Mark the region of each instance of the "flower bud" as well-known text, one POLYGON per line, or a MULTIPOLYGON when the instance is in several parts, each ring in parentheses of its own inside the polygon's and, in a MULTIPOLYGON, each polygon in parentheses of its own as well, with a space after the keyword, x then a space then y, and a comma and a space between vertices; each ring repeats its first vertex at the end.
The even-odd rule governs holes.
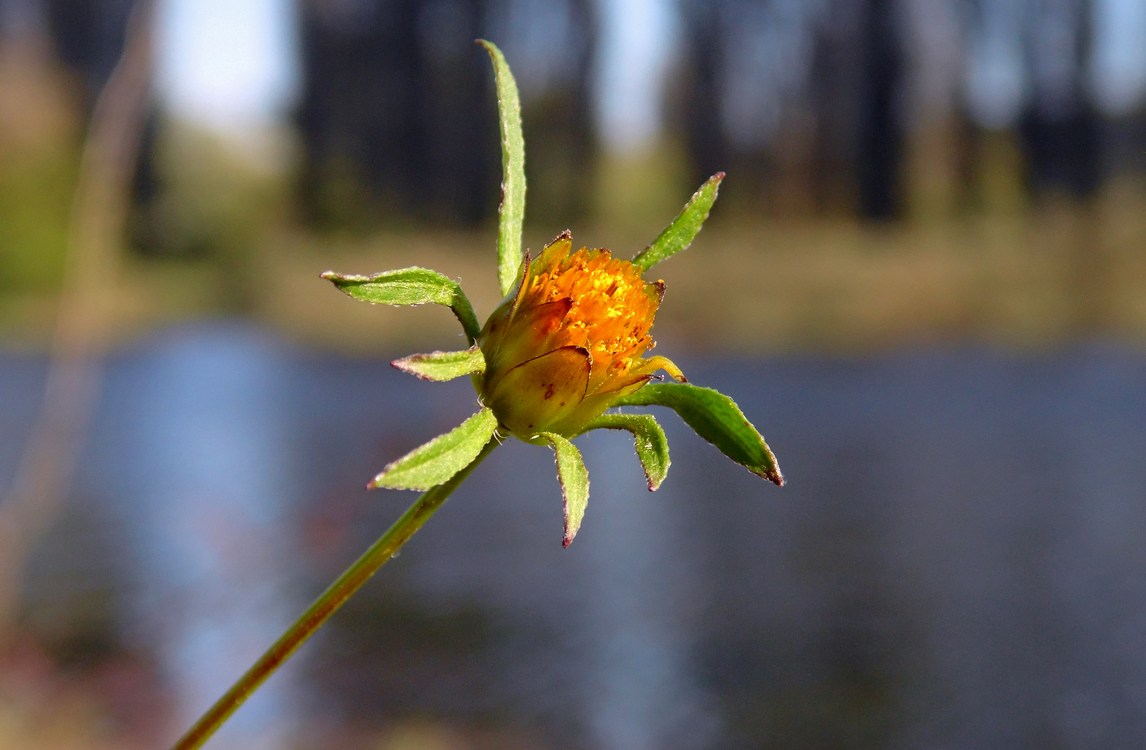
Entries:
POLYGON ((638 390, 662 368, 678 381, 686 380, 678 368, 664 356, 643 357, 655 344, 649 333, 664 290, 663 282, 645 282, 634 264, 613 258, 608 250, 582 248, 573 253, 569 231, 550 242, 535 260, 525 259, 518 288, 499 305, 483 328, 478 340, 487 366, 477 385, 483 402, 493 410, 502 428, 530 443, 541 432, 553 432, 569 438, 575 435, 619 398, 638 390))

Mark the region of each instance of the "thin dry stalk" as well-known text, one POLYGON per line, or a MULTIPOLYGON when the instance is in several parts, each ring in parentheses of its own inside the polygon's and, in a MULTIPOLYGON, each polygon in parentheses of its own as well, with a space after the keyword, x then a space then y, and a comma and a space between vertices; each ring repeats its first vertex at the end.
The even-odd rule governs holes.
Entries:
POLYGON ((23 588, 27 560, 35 545, 57 517, 76 468, 80 450, 98 399, 102 355, 106 347, 111 319, 106 305, 107 291, 115 282, 129 205, 130 187, 139 151, 152 70, 153 0, 138 0, 131 20, 124 52, 95 105, 84 145, 71 213, 65 271, 40 416, 33 427, 7 497, 0 505, 0 643, 13 622, 23 588))

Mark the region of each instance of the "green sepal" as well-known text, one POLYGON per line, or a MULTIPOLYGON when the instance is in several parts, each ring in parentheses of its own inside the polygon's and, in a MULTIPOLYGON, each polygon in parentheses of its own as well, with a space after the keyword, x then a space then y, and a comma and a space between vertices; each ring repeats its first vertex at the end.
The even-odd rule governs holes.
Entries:
POLYGON ((645 406, 656 405, 672 408, 699 436, 712 443, 729 458, 745 467, 752 472, 782 487, 784 480, 774 455, 759 432, 747 419, 732 399, 716 390, 683 383, 649 384, 635 392, 616 400, 615 405, 645 406))
POLYGON ((456 428, 426 443, 388 465, 367 485, 368 489, 381 488, 420 490, 424 491, 447 481, 470 464, 493 437, 497 428, 497 420, 491 409, 484 408, 456 428))
POLYGON ((526 183, 524 167, 525 157, 519 94, 514 77, 501 51, 491 41, 477 40, 490 55, 495 75, 495 84, 498 107, 503 170, 502 199, 499 208, 498 254, 498 276, 501 295, 507 295, 516 283, 522 260, 522 232, 525 207, 526 183))
POLYGON ((704 224, 716 199, 720 183, 726 175, 722 172, 718 172, 707 180, 694 194, 675 218, 648 247, 637 253, 631 262, 643 271, 647 270, 689 246, 704 224))
POLYGON ((669 448, 667 439, 663 430, 653 415, 639 414, 606 413, 600 416, 588 424, 582 432, 594 429, 620 429, 629 431, 633 435, 635 449, 645 474, 649 491, 656 491, 665 479, 670 465, 669 448))
POLYGON ((555 452, 557 471, 564 498, 564 525, 563 546, 567 547, 571 544, 581 525, 587 505, 589 490, 589 482, 588 473, 579 450, 567 439, 555 433, 543 432, 537 436, 550 444, 555 452))
POLYGON ((463 351, 438 351, 412 355, 392 361, 391 365, 404 372, 414 375, 420 379, 437 382, 443 382, 467 375, 484 372, 485 368, 485 357, 479 346, 475 345, 463 351))
POLYGON ((397 306, 413 306, 430 303, 446 306, 452 310, 462 325, 469 343, 474 343, 480 331, 480 326, 470 302, 457 282, 433 270, 417 267, 410 267, 367 276, 340 274, 329 270, 322 274, 322 278, 331 281, 338 289, 354 299, 374 304, 385 304, 397 306))

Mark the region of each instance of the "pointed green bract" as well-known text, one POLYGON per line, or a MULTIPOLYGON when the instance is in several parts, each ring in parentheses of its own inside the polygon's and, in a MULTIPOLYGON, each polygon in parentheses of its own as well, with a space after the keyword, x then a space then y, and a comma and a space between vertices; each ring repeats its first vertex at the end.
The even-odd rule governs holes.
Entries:
POLYGON ((712 443, 732 460, 744 466, 750 471, 782 487, 784 481, 774 456, 760 433, 747 419, 732 399, 716 390, 682 383, 649 384, 634 393, 619 399, 615 404, 638 406, 657 405, 672 408, 699 436, 712 443))
POLYGON ((565 520, 564 527, 563 546, 567 547, 571 544, 581 525, 587 505, 589 490, 588 473, 579 450, 567 439, 557 434, 545 432, 538 436, 551 444, 555 452, 558 477, 563 491, 565 520))
POLYGON ((486 40, 478 40, 490 55, 493 65, 498 106, 503 170, 502 197, 499 209, 498 254, 498 279, 502 295, 508 294, 516 281, 522 260, 522 233, 525 205, 526 184, 524 168, 525 158, 519 95, 515 80, 503 55, 496 45, 486 40))
POLYGON ((626 430, 633 434, 635 449, 645 474, 649 490, 653 491, 657 490, 666 477, 670 462, 668 442, 664 432, 652 415, 611 413, 600 416, 586 427, 585 431, 596 429, 617 429, 626 430))
POLYGON ((322 278, 330 281, 340 290, 355 299, 375 304, 385 304, 397 306, 413 306, 430 303, 446 306, 452 310, 462 325, 469 343, 474 343, 480 331, 480 326, 470 302, 457 282, 433 270, 416 267, 410 267, 367 276, 340 274, 329 270, 322 274, 322 278))
POLYGON ((720 183, 726 175, 722 172, 718 172, 706 181, 693 195, 682 210, 652 243, 633 258, 632 263, 645 271, 688 247, 704 224, 716 199, 720 183))
POLYGON ((426 490, 447 481, 474 461, 485 446, 492 439, 497 428, 497 420, 491 409, 484 408, 453 430, 426 443, 388 465, 369 483, 368 488, 380 488, 426 490))
POLYGON ((393 367, 428 381, 443 382, 466 375, 483 372, 485 368, 485 358, 479 346, 475 346, 462 351, 437 351, 428 353, 411 355, 391 362, 393 367))

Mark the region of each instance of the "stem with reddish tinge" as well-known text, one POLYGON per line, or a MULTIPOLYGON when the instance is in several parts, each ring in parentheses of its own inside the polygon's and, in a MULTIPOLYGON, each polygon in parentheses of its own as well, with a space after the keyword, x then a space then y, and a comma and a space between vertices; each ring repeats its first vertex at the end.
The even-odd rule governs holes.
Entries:
POLYGON ((335 580, 283 634, 186 733, 174 746, 174 750, 190 750, 201 747, 244 702, 384 564, 389 561, 437 510, 470 473, 499 443, 495 435, 469 465, 449 480, 427 491, 355 562, 335 580))

